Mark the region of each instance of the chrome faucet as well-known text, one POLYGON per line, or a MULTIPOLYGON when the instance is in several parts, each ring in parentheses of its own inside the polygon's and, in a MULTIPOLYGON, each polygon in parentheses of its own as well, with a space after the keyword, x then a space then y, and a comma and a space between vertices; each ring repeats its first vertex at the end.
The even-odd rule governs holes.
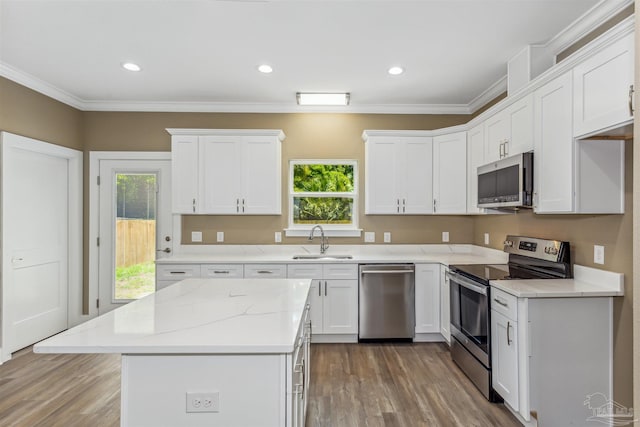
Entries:
POLYGON ((311 230, 308 240, 313 242, 314 234, 315 230, 319 228, 321 235, 320 254, 324 254, 329 247, 328 240, 325 236, 323 228, 319 225, 315 225, 311 230))

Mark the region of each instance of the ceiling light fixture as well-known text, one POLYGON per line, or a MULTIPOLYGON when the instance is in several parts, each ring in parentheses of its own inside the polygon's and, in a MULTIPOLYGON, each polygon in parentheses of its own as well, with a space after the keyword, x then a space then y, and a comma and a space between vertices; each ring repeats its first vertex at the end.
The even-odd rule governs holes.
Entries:
POLYGON ((258 70, 262 73, 268 74, 273 72, 273 68, 269 65, 265 64, 263 64, 258 67, 258 70))
POLYGON ((388 69, 388 73, 392 75, 398 75, 403 73, 404 71, 405 70, 401 67, 397 66, 394 66, 388 69))
POLYGON ((134 63, 128 62, 122 64, 122 67, 127 70, 130 71, 136 72, 141 71, 141 67, 138 65, 134 63))
POLYGON ((298 105, 333 106, 344 106, 349 105, 350 97, 350 93, 304 93, 298 92, 296 95, 298 105))

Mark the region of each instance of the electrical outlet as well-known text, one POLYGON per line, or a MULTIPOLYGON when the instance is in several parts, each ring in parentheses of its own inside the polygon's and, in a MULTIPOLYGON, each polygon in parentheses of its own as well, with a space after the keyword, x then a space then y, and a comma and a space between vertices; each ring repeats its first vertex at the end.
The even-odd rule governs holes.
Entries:
POLYGON ((218 232, 217 233, 217 242, 224 242, 224 232, 220 231, 218 232))
POLYGON ((389 232, 384 232, 384 236, 383 234, 384 239, 384 243, 390 243, 391 241, 391 233, 389 232))
POLYGON ((194 242, 202 242, 203 240, 203 235, 201 231, 193 231, 191 234, 191 241, 194 242))
POLYGON ((275 232, 275 236, 274 238, 276 243, 281 243, 282 241, 282 233, 280 232, 275 232))
POLYGON ((365 232, 364 241, 367 243, 374 243, 375 241, 375 232, 365 232))
POLYGON ((443 231, 442 234, 442 242, 449 242, 449 232, 447 231, 443 231))
POLYGON ((219 391, 209 392, 205 393, 199 392, 186 392, 186 412, 219 412, 219 391))
POLYGON ((489 245, 490 240, 489 237, 489 233, 484 233, 484 243, 485 245, 489 245))
POLYGON ((594 263, 599 264, 604 264, 604 246, 596 245, 594 245, 594 263))

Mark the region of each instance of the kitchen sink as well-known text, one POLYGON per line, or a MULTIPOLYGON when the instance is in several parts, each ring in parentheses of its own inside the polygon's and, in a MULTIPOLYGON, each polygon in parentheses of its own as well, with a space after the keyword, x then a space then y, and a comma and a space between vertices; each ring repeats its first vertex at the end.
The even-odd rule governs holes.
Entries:
POLYGON ((291 259, 298 260, 334 260, 351 259, 354 257, 350 255, 334 255, 320 254, 316 255, 308 254, 302 255, 294 255, 291 259))

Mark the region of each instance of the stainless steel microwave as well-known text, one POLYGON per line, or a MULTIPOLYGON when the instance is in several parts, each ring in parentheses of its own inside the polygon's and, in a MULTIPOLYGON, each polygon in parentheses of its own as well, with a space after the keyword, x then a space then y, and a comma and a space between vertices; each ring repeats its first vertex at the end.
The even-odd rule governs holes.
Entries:
POLYGON ((533 152, 528 152, 501 159, 483 166, 478 167, 477 171, 478 187, 478 208, 508 208, 531 207, 533 200, 533 152))

